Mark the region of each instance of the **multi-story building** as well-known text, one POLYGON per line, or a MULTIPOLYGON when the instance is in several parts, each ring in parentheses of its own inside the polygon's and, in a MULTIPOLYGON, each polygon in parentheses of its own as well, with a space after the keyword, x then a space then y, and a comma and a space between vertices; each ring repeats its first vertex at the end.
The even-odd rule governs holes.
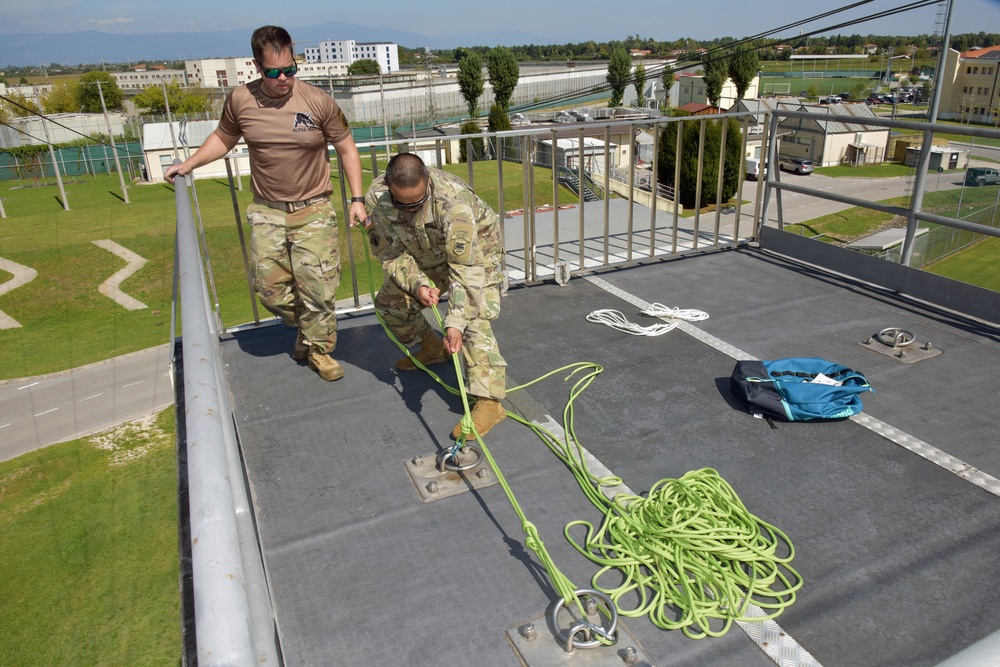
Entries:
POLYGON ((1000 45, 961 53, 950 49, 946 56, 942 82, 941 102, 938 116, 945 118, 959 119, 985 123, 995 123, 1000 112, 1000 90, 997 83, 1000 78, 1000 45))
POLYGON ((189 86, 207 88, 230 88, 245 84, 259 77, 252 57, 230 57, 224 58, 189 60, 185 61, 185 68, 189 86))
POLYGON ((188 86, 187 75, 185 70, 168 69, 162 66, 147 66, 143 64, 136 66, 128 72, 109 72, 123 91, 132 92, 138 91, 151 86, 158 86, 165 83, 177 83, 182 86, 188 86))
POLYGON ((398 46, 394 43, 360 43, 353 40, 332 40, 320 42, 319 47, 310 47, 303 49, 307 63, 333 63, 342 62, 350 64, 358 60, 369 59, 377 61, 381 67, 383 73, 391 73, 399 70, 398 46))

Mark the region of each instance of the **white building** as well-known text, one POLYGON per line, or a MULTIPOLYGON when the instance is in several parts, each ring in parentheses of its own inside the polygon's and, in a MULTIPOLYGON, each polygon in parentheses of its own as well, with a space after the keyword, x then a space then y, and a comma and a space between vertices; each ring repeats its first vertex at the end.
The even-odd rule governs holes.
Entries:
MULTIPOLYGON (((175 121, 171 123, 145 123, 142 127, 142 147, 146 169, 147 180, 154 182, 162 182, 164 173, 175 159, 185 159, 197 150, 218 125, 218 119, 204 121, 175 121)), ((193 178, 226 178, 228 174, 226 166, 226 158, 231 159, 230 168, 235 176, 248 174, 250 170, 249 152, 244 140, 240 140, 226 156, 196 169, 193 178)))
POLYGON ((391 73, 399 70, 398 46, 394 43, 360 43, 353 40, 333 40, 320 42, 319 47, 310 47, 303 49, 307 63, 332 63, 343 62, 349 65, 357 60, 370 59, 378 62, 383 73, 391 73))
POLYGON ((182 86, 187 86, 187 74, 185 70, 176 70, 157 67, 138 66, 127 72, 109 72, 121 90, 130 92, 138 91, 151 86, 159 86, 166 83, 176 83, 182 86))
MULTIPOLYGON (((185 61, 185 72, 188 86, 207 88, 233 88, 260 78, 252 57, 227 58, 192 60, 185 61)), ((320 80, 346 75, 348 63, 326 63, 312 64, 299 62, 297 78, 309 80, 317 85, 321 85, 320 80)))

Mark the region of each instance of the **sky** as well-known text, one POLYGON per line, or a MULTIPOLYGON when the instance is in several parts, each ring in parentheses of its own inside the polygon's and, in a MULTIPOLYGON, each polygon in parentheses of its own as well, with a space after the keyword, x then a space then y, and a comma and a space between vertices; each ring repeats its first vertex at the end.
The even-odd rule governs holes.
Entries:
MULTIPOLYGON (((637 35, 663 41, 687 37, 709 39, 722 36, 745 37, 841 6, 852 4, 850 0, 804 2, 800 0, 703 0, 699 2, 636 0, 630 3, 589 0, 566 2, 538 2, 534 0, 504 0, 498 13, 494 4, 465 0, 393 0, 335 3, 325 0, 301 0, 288 6, 272 0, 242 0, 238 3, 179 0, 168 2, 136 2, 132 0, 0 0, 0 34, 77 32, 87 30, 131 34, 251 29, 264 24, 284 25, 295 35, 294 27, 333 21, 407 31, 432 37, 517 30, 531 39, 525 43, 552 44, 590 40, 605 41, 637 35)), ((937 4, 888 18, 834 31, 843 34, 913 35, 934 33, 937 4)), ((952 32, 1000 32, 1000 0, 955 0, 952 32)), ((813 25, 817 28, 907 4, 906 0, 876 0, 863 6, 813 25)))

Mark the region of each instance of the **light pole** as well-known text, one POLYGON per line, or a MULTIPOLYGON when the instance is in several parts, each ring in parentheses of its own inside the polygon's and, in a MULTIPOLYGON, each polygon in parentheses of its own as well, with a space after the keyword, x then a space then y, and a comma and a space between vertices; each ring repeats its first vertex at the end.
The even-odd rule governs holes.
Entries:
POLYGON ((94 83, 98 88, 102 108, 112 148, 114 161, 117 169, 124 202, 126 204, 130 204, 127 190, 125 184, 113 132, 110 124, 109 115, 106 106, 100 80, 94 83))
POLYGON ((389 136, 386 112, 384 89, 381 65, 379 63, 379 83, 382 113, 384 136, 386 141, 385 146, 386 156, 387 162, 390 158, 389 149, 389 136))
POLYGON ((54 150, 42 110, 42 106, 40 96, 36 86, 35 93, 35 97, 38 113, 45 137, 49 150, 50 156, 63 203, 64 210, 70 210, 64 187, 58 165, 56 159, 54 150))

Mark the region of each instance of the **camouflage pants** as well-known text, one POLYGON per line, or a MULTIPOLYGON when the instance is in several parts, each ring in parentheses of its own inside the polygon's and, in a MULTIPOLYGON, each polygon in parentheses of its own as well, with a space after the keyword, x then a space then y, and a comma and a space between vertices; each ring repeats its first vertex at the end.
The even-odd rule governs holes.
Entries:
POLYGON ((251 227, 250 253, 254 272, 254 288, 263 306, 290 326, 298 327, 309 344, 323 353, 329 353, 336 347, 337 325, 335 311, 336 294, 341 275, 339 243, 335 212, 330 201, 323 201, 291 213, 252 203, 247 210, 247 219, 251 227))
MULTIPOLYGON (((473 396, 501 399, 505 397, 506 373, 506 363, 500 353, 490 322, 498 317, 500 309, 500 293, 498 285, 486 289, 483 306, 479 318, 471 320, 463 334, 462 354, 467 374, 467 392, 473 396)), ((386 278, 375 299, 375 306, 393 335, 405 345, 412 346, 433 331, 423 313, 423 308, 415 296, 399 287, 393 280, 386 278)), ((435 269, 425 270, 426 275, 444 292, 449 285, 446 265, 435 269)))

